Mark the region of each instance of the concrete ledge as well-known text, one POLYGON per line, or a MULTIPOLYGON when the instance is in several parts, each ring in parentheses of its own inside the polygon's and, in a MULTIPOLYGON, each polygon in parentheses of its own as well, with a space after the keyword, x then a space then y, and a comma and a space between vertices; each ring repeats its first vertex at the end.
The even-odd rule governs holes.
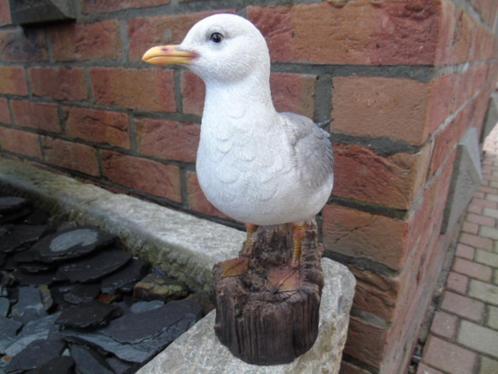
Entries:
POLYGON ((0 158, 0 190, 16 192, 31 198, 57 217, 63 219, 69 219, 79 224, 93 225, 118 236, 133 253, 160 267, 173 276, 183 281, 194 289, 209 291, 212 279, 211 270, 214 264, 236 255, 245 237, 244 233, 232 228, 122 194, 116 194, 91 184, 84 183, 72 178, 54 173, 34 166, 31 163, 0 158))
MULTIPOLYGON (((133 253, 153 263, 197 290, 211 291, 212 278, 211 269, 215 263, 236 256, 245 237, 244 233, 228 227, 125 195, 112 193, 96 186, 89 184, 33 166, 31 163, 4 159, 0 158, 0 191, 11 192, 29 197, 37 204, 60 219, 67 219, 80 224, 96 226, 119 237, 133 253)), ((318 338, 311 350, 298 358, 291 364, 265 367, 246 364, 231 355, 229 351, 219 343, 213 332, 215 312, 211 312, 140 370, 140 374, 157 373, 305 373, 338 373, 348 329, 350 310, 354 295, 355 279, 346 267, 325 257, 322 261, 325 282, 320 309, 320 329, 318 338)))
POLYGON ((234 357, 225 346, 221 345, 214 334, 215 311, 213 311, 186 332, 140 370, 137 374, 192 374, 203 373, 230 374, 234 373, 245 374, 327 373, 331 374, 339 372, 343 349, 347 336, 350 310, 354 296, 355 278, 346 267, 329 259, 323 258, 322 265, 325 280, 320 308, 320 324, 318 338, 311 349, 291 363, 286 365, 266 366, 250 365, 234 357))

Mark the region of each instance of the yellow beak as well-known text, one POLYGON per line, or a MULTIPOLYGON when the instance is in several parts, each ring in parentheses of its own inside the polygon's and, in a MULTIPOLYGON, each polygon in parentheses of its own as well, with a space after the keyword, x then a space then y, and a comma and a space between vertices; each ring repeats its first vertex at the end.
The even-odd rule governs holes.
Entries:
POLYGON ((183 51, 178 49, 178 45, 165 45, 163 46, 156 46, 151 48, 143 54, 142 60, 147 63, 159 65, 186 64, 190 64, 197 55, 196 53, 187 51, 183 51))

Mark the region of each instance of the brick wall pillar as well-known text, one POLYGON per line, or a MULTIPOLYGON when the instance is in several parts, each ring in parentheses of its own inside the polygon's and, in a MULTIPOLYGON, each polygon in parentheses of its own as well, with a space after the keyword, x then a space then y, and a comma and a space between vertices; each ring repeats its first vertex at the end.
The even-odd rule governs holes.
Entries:
POLYGON ((329 121, 335 150, 336 187, 321 217, 326 254, 348 265, 359 280, 343 367, 343 373, 402 373, 408 363, 423 317, 456 227, 440 236, 440 230, 459 139, 472 126, 480 132, 489 97, 497 81, 497 3, 493 0, 353 0, 304 1, 270 0, 205 2, 201 0, 80 0, 76 23, 40 25, 24 29, 11 23, 7 0, 0 0, 0 154, 5 157, 26 159, 95 182, 113 190, 129 193, 189 212, 233 224, 207 202, 199 188, 194 167, 204 93, 200 80, 184 70, 152 67, 140 62, 141 53, 154 44, 179 42, 194 22, 214 12, 238 12, 256 23, 266 37, 272 54, 272 91, 278 110, 298 112, 319 121, 329 121))

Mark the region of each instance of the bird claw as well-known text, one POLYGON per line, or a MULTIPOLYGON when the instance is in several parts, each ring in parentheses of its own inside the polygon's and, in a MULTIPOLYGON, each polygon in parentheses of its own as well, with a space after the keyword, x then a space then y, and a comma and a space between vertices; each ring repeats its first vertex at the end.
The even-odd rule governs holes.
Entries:
POLYGON ((295 258, 294 256, 291 261, 291 264, 290 265, 292 269, 298 269, 300 267, 301 263, 300 258, 295 258))
POLYGON ((253 248, 254 242, 253 240, 248 238, 244 243, 243 246, 241 253, 241 256, 247 257, 251 257, 253 252, 253 248))

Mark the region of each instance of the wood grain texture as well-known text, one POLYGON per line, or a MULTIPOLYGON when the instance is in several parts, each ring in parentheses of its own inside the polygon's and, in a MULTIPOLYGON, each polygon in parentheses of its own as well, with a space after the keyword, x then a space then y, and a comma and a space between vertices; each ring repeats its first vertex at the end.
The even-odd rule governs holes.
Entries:
POLYGON ((318 334, 319 310, 323 280, 321 265, 322 246, 317 242, 317 233, 316 224, 307 225, 300 268, 294 269, 290 266, 292 254, 292 235, 289 225, 271 226, 260 226, 254 235, 253 243, 245 244, 244 253, 251 253, 219 263, 213 269, 215 281, 216 305, 216 316, 215 331, 221 343, 228 347, 235 356, 251 364, 270 365, 288 363, 311 348, 318 334))

